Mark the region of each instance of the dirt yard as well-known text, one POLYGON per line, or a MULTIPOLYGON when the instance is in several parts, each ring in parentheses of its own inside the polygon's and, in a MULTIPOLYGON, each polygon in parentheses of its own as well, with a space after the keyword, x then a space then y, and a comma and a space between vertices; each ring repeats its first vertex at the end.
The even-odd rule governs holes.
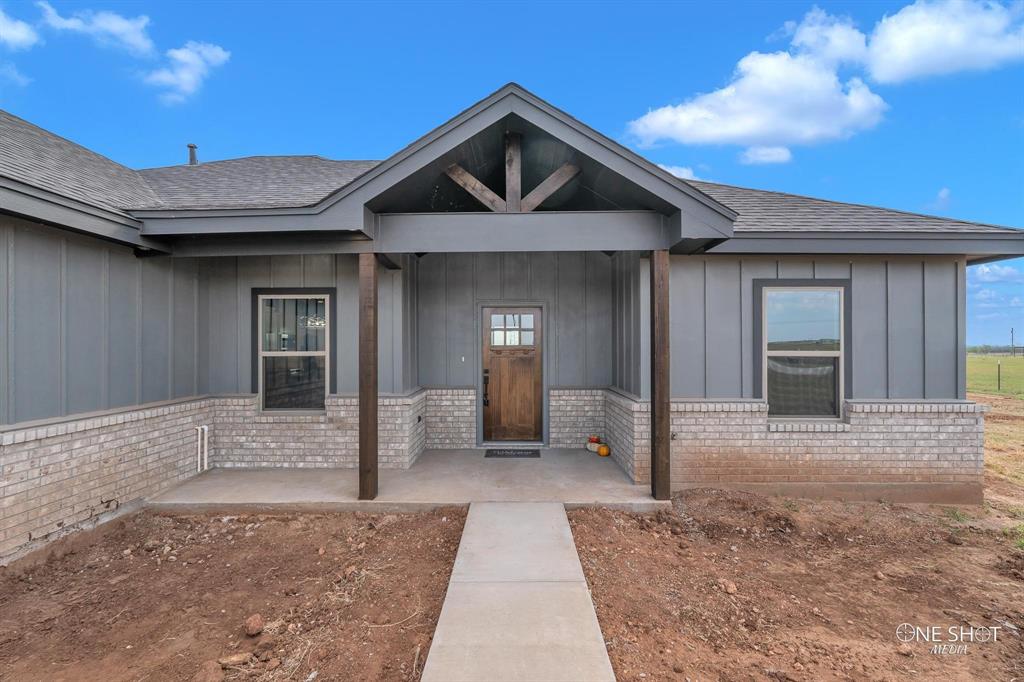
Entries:
POLYGON ((985 508, 953 508, 807 502, 716 490, 695 490, 676 497, 673 509, 651 517, 604 510, 570 511, 570 522, 618 680, 739 680, 904 679, 997 680, 1024 678, 1024 402, 996 396, 971 396, 994 407, 988 418, 985 508), (940 626, 948 644, 948 628, 998 627, 994 642, 968 643, 966 653, 931 653, 932 645, 922 642, 900 643, 895 630, 902 622, 922 627, 940 626))
POLYGON ((418 679, 437 622, 465 518, 465 510, 452 508, 412 515, 325 514, 321 515, 170 516, 142 513, 54 543, 52 550, 65 556, 22 562, 0 571, 0 680, 197 680, 409 680, 418 679))

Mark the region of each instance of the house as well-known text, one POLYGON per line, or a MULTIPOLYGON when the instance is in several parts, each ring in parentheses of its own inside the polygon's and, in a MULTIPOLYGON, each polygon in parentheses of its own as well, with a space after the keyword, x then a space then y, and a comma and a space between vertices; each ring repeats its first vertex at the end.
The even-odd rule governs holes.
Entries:
POLYGON ((967 502, 981 501, 983 407, 965 400, 966 265, 1024 254, 1024 232, 1002 227, 677 178, 516 85, 509 84, 383 161, 335 161, 316 156, 256 157, 197 163, 154 169, 132 170, 7 113, 0 113, 0 387, 2 555, 193 475, 198 467, 358 467, 360 498, 377 495, 378 467, 411 468, 424 451, 507 443, 578 449, 589 434, 603 434, 620 469, 659 499, 684 486, 734 486, 788 494, 967 502))

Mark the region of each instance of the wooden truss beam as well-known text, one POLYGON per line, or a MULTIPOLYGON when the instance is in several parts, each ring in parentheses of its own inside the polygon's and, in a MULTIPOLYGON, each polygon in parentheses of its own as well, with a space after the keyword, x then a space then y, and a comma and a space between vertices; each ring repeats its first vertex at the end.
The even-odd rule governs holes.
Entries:
POLYGON ((521 177, 522 173, 521 148, 521 134, 509 132, 506 136, 505 171, 506 212, 517 212, 521 211, 522 189, 521 177))
POLYGON ((453 164, 446 169, 446 174, 455 182, 486 207, 495 212, 506 212, 506 202, 470 173, 458 164, 453 164))
POLYGON ((548 198, 572 179, 580 172, 580 168, 570 163, 566 163, 552 173, 526 196, 522 200, 520 209, 524 212, 529 212, 535 209, 548 198))

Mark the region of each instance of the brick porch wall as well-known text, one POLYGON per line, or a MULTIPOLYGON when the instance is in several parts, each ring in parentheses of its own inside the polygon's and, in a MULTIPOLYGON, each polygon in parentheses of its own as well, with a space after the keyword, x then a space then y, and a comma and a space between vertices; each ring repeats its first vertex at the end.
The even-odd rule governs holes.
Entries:
POLYGON ((605 435, 605 391, 601 389, 577 389, 555 388, 549 390, 549 446, 555 448, 582 448, 590 435, 605 435))
MULTIPOLYGON (((358 468, 358 398, 346 396, 328 396, 325 414, 304 414, 260 413, 257 395, 245 395, 216 399, 210 447, 210 465, 219 467, 358 468)), ((425 440, 424 425, 425 391, 418 391, 408 396, 382 397, 378 399, 378 460, 380 468, 408 468, 422 452, 425 440)))
MULTIPOLYGON (((0 432, 0 563, 69 531, 94 525, 196 474, 196 426, 209 425, 209 467, 300 467, 353 468, 358 466, 358 403, 356 397, 328 397, 326 415, 261 414, 256 395, 199 398, 30 425, 0 432)), ((425 390, 411 395, 379 398, 379 460, 381 468, 407 468, 418 458, 426 443, 425 390)))
POLYGON ((53 421, 0 432, 0 561, 77 528, 88 527, 138 505, 143 500, 196 473, 196 426, 211 423, 214 399, 200 399, 86 416, 78 420, 53 421))
POLYGON ((477 403, 476 390, 471 388, 429 388, 425 390, 424 420, 425 424, 425 449, 457 449, 474 448, 477 444, 477 403))

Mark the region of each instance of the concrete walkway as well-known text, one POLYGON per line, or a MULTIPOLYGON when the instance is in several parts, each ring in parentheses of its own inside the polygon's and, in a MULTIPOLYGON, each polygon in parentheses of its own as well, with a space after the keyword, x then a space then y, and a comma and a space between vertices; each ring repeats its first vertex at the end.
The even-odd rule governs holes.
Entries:
POLYGON ((615 682, 612 669, 568 523, 564 504, 544 502, 472 502, 440 617, 422 675, 422 682, 582 682, 615 682))

